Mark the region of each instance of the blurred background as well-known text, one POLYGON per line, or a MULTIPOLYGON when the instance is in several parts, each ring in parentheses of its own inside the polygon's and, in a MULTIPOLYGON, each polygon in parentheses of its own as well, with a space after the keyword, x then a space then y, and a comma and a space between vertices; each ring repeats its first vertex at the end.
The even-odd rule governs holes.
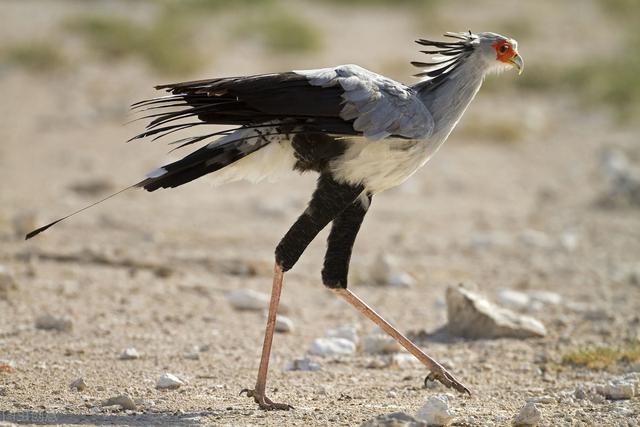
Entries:
MULTIPOLYGON (((70 422, 101 411, 97 402, 119 389, 156 403, 144 412, 199 411, 212 408, 220 423, 264 423, 257 413, 245 414, 251 402, 236 397, 237 389, 253 384, 264 324, 263 312, 238 312, 223 298, 234 288, 269 292, 273 249, 310 198, 315 176, 293 176, 274 184, 237 183, 214 189, 204 179, 172 191, 128 191, 25 244, 24 233, 139 180, 148 171, 189 151, 171 153, 164 142, 124 142, 144 127, 133 119, 128 105, 157 95, 152 86, 175 81, 324 67, 351 62, 409 84, 417 81, 409 61, 425 59, 414 39, 438 39, 444 31, 494 31, 517 39, 526 71, 490 77, 440 153, 404 185, 376 197, 354 250, 351 283, 363 297, 406 331, 431 332, 446 323, 445 289, 462 281, 474 281, 483 295, 544 320, 548 337, 531 341, 429 342, 426 347, 455 366, 455 373, 484 394, 484 400, 470 400, 466 410, 481 421, 509 415, 523 400, 522 390, 571 391, 581 382, 593 383, 638 363, 638 308, 640 304, 640 151, 637 116, 640 109, 640 2, 633 0, 500 1, 416 0, 222 1, 1 0, 0 5, 0 309, 0 361, 10 368, 0 376, 0 415, 45 409, 70 422), (155 391, 152 380, 167 369, 192 379, 180 398, 155 391), (507 301, 504 291, 555 293, 559 302, 536 308, 507 301), (68 320, 74 326, 56 334, 34 326, 44 313, 68 320), (94 388, 82 399, 68 390, 68 383, 80 376, 90 377, 94 388), (134 345, 144 356, 130 365, 116 359, 121 350, 134 345), (209 348, 196 361, 181 356, 194 345, 209 348)), ((336 422, 353 424, 392 409, 414 411, 423 398, 419 365, 399 370, 369 369, 370 354, 328 364, 314 376, 284 374, 281 368, 327 328, 353 323, 364 332, 373 328, 321 287, 320 274, 326 233, 321 234, 289 276, 283 297, 296 332, 276 337, 273 383, 292 404, 320 395, 326 398, 300 404, 319 409, 279 419, 281 423, 329 422, 327 410, 338 405, 336 422), (344 393, 355 397, 353 403, 335 404, 344 393), (401 377, 410 377, 414 391, 401 386, 401 377), (371 406, 358 405, 365 395, 371 406)), ((543 416, 553 426, 555 417, 580 410, 559 400, 543 416)), ((596 405, 584 421, 630 416, 596 405)), ((149 423, 177 422, 178 418, 150 418, 149 423)))

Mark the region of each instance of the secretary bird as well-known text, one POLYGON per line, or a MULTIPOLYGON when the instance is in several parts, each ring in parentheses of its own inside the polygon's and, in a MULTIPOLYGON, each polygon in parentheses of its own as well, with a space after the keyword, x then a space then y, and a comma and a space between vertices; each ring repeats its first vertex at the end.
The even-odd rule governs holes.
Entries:
POLYGON ((344 65, 328 68, 195 81, 157 86, 170 94, 139 102, 131 106, 137 110, 154 112, 142 118, 151 119, 144 132, 131 139, 151 137, 155 139, 189 128, 205 125, 234 125, 234 129, 207 133, 173 142, 181 147, 203 141, 209 142, 185 157, 150 172, 145 179, 121 191, 29 233, 28 239, 69 217, 133 187, 143 188, 148 191, 179 186, 209 174, 217 184, 244 179, 255 181, 292 169, 301 172, 313 171, 319 174, 316 188, 307 207, 277 246, 271 296, 261 359, 255 388, 242 390, 264 410, 291 409, 290 405, 271 401, 265 394, 270 353, 284 274, 294 266, 308 245, 325 226, 332 222, 322 274, 323 284, 380 327, 431 370, 425 381, 436 380, 461 392, 470 392, 456 378, 379 315, 347 287, 347 276, 352 249, 356 236, 374 195, 402 183, 426 163, 447 138, 478 91, 487 74, 511 66, 522 72, 523 64, 515 40, 491 32, 445 33, 449 41, 416 40, 430 49, 421 51, 432 56, 432 62, 411 62, 414 66, 425 69, 416 76, 425 78, 413 85, 407 86, 355 65, 344 65))

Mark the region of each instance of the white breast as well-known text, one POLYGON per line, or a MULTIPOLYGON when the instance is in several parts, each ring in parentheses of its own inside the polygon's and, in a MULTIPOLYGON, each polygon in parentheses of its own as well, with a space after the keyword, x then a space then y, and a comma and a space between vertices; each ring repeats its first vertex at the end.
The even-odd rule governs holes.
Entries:
POLYGON ((353 184, 363 183, 368 192, 374 194, 401 184, 425 164, 441 145, 442 141, 428 140, 387 139, 376 141, 366 141, 362 139, 351 139, 352 143, 341 158, 334 161, 331 166, 334 177, 339 181, 347 182, 353 184))

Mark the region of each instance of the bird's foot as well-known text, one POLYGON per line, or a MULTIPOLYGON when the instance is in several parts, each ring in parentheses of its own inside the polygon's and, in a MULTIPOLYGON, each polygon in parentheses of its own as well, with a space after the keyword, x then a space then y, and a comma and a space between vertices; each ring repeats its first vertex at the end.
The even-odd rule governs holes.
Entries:
POLYGON ((268 398, 262 393, 258 393, 254 390, 248 389, 242 389, 240 395, 246 393, 247 397, 253 397, 255 402, 259 405, 260 409, 267 410, 285 410, 287 411, 295 408, 291 405, 282 403, 277 403, 272 401, 268 398))
POLYGON ((449 388, 453 388, 461 393, 467 393, 471 395, 469 389, 460 382, 450 373, 447 370, 440 366, 439 368, 430 372, 427 376, 424 381, 425 387, 429 381, 438 381, 444 385, 449 388))

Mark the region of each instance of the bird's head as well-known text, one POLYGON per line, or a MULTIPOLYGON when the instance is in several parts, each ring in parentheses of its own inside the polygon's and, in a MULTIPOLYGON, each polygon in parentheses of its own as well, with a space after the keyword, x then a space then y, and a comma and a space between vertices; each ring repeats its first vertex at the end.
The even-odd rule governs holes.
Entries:
POLYGON ((488 32, 477 34, 478 40, 478 44, 477 49, 479 54, 482 55, 491 71, 499 71, 507 67, 514 67, 520 75, 524 68, 524 62, 517 50, 517 41, 499 34, 488 32))
POLYGON ((485 32, 476 34, 469 32, 463 33, 447 33, 443 35, 455 41, 435 41, 420 39, 417 43, 432 49, 420 51, 433 56, 433 62, 412 62, 413 66, 427 69, 415 76, 428 77, 432 79, 442 78, 463 63, 472 58, 483 67, 485 72, 496 72, 513 67, 521 74, 524 67, 524 62, 517 50, 517 42, 513 39, 491 32, 485 32))

